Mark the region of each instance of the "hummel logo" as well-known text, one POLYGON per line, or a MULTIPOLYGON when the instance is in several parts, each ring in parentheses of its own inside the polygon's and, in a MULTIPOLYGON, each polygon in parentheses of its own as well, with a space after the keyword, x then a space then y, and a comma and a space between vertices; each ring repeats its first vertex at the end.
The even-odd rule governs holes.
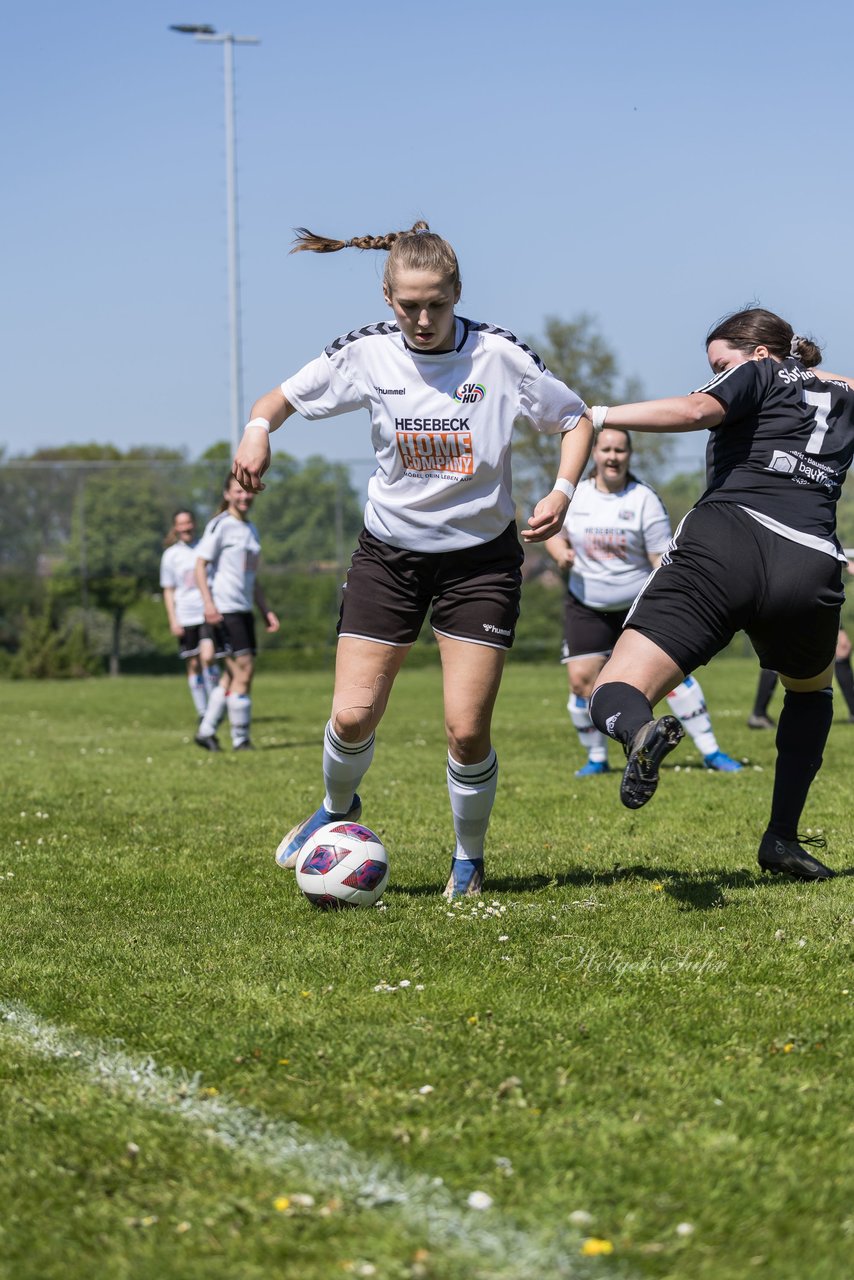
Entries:
POLYGON ((606 719, 606 731, 608 735, 613 737, 615 726, 622 712, 618 712, 606 719))
POLYGON ((406 388, 384 388, 375 385, 375 390, 381 395, 406 395, 406 388))
POLYGON ((493 634, 504 636, 509 636, 512 634, 510 629, 502 629, 493 624, 487 623, 482 623, 483 631, 493 634))

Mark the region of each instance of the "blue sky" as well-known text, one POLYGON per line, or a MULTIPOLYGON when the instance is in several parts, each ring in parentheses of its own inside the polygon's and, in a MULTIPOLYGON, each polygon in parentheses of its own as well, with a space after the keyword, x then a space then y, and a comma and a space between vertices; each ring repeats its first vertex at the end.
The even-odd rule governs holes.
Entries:
MULTIPOLYGON (((705 379, 703 337, 712 320, 756 299, 824 343, 827 367, 854 373, 854 314, 850 305, 852 177, 850 88, 854 6, 722 0, 716 4, 481 0, 381 0, 313 5, 192 0, 56 3, 4 5, 0 100, 4 121, 3 407, 0 441, 8 456, 41 446, 86 441, 180 446, 192 457, 230 432, 222 49, 168 31, 171 22, 203 22, 263 41, 236 51, 244 384, 247 402, 291 373, 339 333, 388 315, 379 292, 384 254, 287 255, 294 225, 341 237, 403 228, 422 215, 456 246, 463 273, 462 313, 536 339, 546 317, 592 313, 627 375, 639 376, 648 396, 687 391, 705 379)), ((289 452, 348 459, 370 454, 366 418, 352 415, 329 424, 289 424, 275 441, 289 452)), ((676 458, 697 448, 675 438, 676 458)))

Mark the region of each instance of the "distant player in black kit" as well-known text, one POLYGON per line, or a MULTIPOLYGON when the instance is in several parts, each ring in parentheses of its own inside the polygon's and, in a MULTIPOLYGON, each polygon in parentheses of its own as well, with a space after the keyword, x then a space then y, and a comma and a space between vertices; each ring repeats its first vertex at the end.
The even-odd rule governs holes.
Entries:
POLYGON ((590 411, 594 424, 657 431, 709 430, 706 491, 678 527, 670 547, 638 598, 590 701, 595 725, 623 744, 627 757, 620 798, 629 809, 642 807, 656 791, 660 761, 676 746, 684 731, 673 715, 653 719, 652 706, 678 682, 728 644, 738 629, 745 629, 764 668, 778 671, 786 691, 776 736, 777 759, 770 819, 759 846, 759 866, 806 880, 824 880, 835 874, 807 851, 797 829, 810 786, 820 766, 832 718, 832 674, 843 592, 842 573, 846 560, 835 533, 836 504, 854 452, 854 382, 814 370, 822 358, 819 348, 775 314, 756 307, 731 315, 712 329, 705 344, 715 378, 691 395, 590 411))

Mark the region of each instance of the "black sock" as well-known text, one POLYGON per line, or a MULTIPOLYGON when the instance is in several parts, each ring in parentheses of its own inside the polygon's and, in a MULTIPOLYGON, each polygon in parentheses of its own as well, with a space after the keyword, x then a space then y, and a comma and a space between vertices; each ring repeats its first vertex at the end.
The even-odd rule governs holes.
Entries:
POLYGON ((850 658, 836 660, 834 664, 834 671, 837 681, 842 692, 850 714, 854 716, 854 675, 852 671, 850 658))
POLYGON ((631 685, 621 682, 612 682, 601 685, 592 695, 589 705, 589 711, 594 724, 600 731, 628 746, 639 728, 653 718, 652 706, 645 696, 631 685))
POLYGON ((786 690, 776 735, 777 756, 769 831, 783 839, 796 840, 798 825, 807 797, 810 786, 820 767, 833 716, 832 688, 800 693, 786 690))
POLYGON ((754 705, 752 715, 759 717, 767 716, 769 702, 777 683, 777 672, 765 668, 761 669, 757 686, 754 705))

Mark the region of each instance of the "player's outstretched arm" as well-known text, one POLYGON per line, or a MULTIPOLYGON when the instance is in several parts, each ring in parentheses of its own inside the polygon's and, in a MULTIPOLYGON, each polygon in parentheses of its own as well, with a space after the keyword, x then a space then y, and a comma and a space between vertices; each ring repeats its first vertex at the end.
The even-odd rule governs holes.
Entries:
POLYGON ((814 371, 818 380, 827 381, 844 382, 854 389, 854 379, 845 375, 834 374, 822 369, 817 369, 814 371))
POLYGON ((266 487, 260 480, 269 467, 271 459, 269 437, 295 410, 285 397, 279 386, 259 398, 253 405, 250 418, 233 462, 232 473, 244 489, 250 492, 259 492, 266 487))
POLYGON ((698 392, 684 396, 613 406, 594 406, 588 411, 594 424, 598 429, 604 426, 616 427, 649 432, 678 432, 707 429, 720 425, 725 415, 723 405, 715 397, 704 392, 698 392))
POLYGON ((574 428, 562 434, 559 469, 555 488, 535 505, 534 511, 528 522, 528 528, 521 531, 522 539, 527 543, 543 542, 559 532, 563 525, 571 496, 582 475, 590 454, 593 435, 592 425, 586 417, 582 416, 574 428))

